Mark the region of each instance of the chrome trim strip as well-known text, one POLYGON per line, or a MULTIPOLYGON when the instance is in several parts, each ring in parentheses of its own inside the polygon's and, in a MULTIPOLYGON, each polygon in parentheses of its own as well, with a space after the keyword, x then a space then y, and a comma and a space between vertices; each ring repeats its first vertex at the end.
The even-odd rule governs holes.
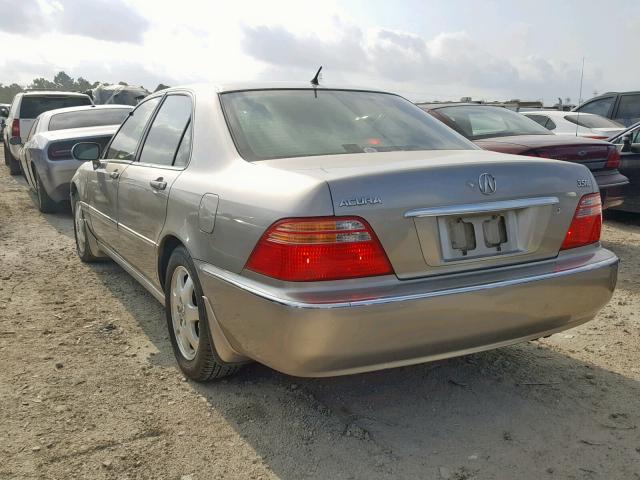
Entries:
POLYGON ((98 240, 98 245, 101 251, 108 255, 111 258, 136 280, 164 306, 165 300, 164 293, 153 285, 146 277, 126 261, 126 260, 113 250, 102 242, 98 240))
POLYGON ((156 242, 138 233, 129 227, 121 223, 118 223, 118 228, 122 228, 125 232, 129 233, 139 239, 152 246, 157 247, 158 245, 156 242))
POLYGON ((551 205, 555 205, 559 203, 558 197, 537 197, 535 198, 530 198, 492 202, 446 206, 442 207, 423 208, 413 209, 404 213, 404 218, 441 216, 452 215, 459 215, 494 212, 496 211, 511 210, 551 205))
POLYGON ((99 210, 94 207, 83 201, 79 201, 83 208, 87 207, 90 211, 95 213, 107 220, 115 224, 117 224, 116 220, 115 220, 111 217, 105 214, 99 210))
POLYGON ((314 303, 302 302, 281 297, 268 289, 262 288, 256 282, 236 274, 203 262, 198 266, 199 270, 262 298, 285 306, 295 308, 326 309, 365 306, 378 305, 406 301, 426 299, 436 297, 468 293, 499 288, 508 287, 583 273, 611 266, 618 263, 618 257, 612 254, 610 258, 564 270, 514 279, 464 287, 411 294, 343 302, 325 303, 314 303))

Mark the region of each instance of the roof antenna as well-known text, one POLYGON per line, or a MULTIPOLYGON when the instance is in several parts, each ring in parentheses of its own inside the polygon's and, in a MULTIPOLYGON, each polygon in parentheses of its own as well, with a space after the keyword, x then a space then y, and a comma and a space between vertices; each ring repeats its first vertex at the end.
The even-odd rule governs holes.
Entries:
POLYGON ((321 71, 323 67, 321 65, 315 75, 311 81, 311 83, 314 87, 318 87, 319 85, 319 81, 321 77, 320 78, 321 71))
MULTIPOLYGON (((580 105, 582 101, 583 78, 584 74, 584 69, 585 59, 583 55, 582 62, 582 66, 580 82, 579 94, 578 103, 580 105)), ((576 126, 576 138, 578 135, 580 110, 577 111, 576 126)))

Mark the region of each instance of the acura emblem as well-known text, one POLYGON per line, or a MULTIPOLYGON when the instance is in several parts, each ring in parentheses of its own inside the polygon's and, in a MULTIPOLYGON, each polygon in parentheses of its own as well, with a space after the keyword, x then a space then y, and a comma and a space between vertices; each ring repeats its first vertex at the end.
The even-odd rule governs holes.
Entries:
POLYGON ((496 181, 492 174, 484 173, 479 176, 478 185, 480 190, 482 194, 486 195, 490 195, 496 192, 496 181))

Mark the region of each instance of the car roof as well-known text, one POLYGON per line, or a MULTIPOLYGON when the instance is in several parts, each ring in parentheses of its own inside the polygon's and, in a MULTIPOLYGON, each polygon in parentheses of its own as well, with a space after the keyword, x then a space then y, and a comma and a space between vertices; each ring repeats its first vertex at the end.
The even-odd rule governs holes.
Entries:
POLYGON ((493 105, 474 103, 452 102, 445 102, 441 103, 417 103, 416 105, 424 110, 435 110, 440 108, 457 107, 478 107, 506 109, 506 107, 499 105, 493 105))
POLYGON ((63 96, 84 97, 89 97, 86 94, 78 92, 57 91, 37 90, 27 90, 29 91, 19 92, 23 96, 63 96))
MULTIPOLYGON (((563 117, 567 115, 575 115, 579 112, 568 111, 552 110, 534 110, 536 111, 519 112, 527 115, 532 114, 530 115, 541 114, 546 115, 552 117, 563 117)), ((584 112, 580 112, 579 115, 582 116, 600 116, 600 115, 589 113, 584 112)))
MULTIPOLYGON (((145 98, 145 100, 167 93, 175 91, 183 91, 188 90, 196 93, 210 94, 212 91, 218 93, 224 93, 238 91, 263 90, 288 89, 306 89, 311 90, 314 88, 310 82, 238 82, 222 83, 211 82, 207 83, 200 83, 171 87, 154 93, 145 98)), ((334 85, 322 84, 315 88, 319 91, 322 90, 338 90, 363 91, 381 93, 394 93, 384 90, 367 87, 361 87, 345 85, 334 85)))
POLYGON ((88 105, 69 107, 51 110, 42 113, 39 118, 42 120, 46 120, 46 118, 55 115, 63 113, 68 113, 81 111, 94 110, 124 109, 132 110, 135 107, 127 105, 110 104, 106 105, 88 105))
POLYGON ((104 126, 82 127, 41 132, 37 134, 48 141, 63 140, 68 140, 76 138, 84 138, 94 136, 113 135, 121 125, 106 125, 104 126))

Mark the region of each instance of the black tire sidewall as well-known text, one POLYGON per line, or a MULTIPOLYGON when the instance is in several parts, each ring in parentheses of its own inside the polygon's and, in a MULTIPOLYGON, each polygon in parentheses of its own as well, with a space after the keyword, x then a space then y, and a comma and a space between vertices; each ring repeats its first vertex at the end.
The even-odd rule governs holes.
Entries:
POLYGON ((88 245, 88 234, 86 225, 83 223, 84 232, 85 236, 85 248, 82 252, 79 247, 76 221, 75 217, 77 208, 80 208, 79 204, 79 200, 75 194, 72 197, 71 203, 73 219, 74 235, 76 250, 77 254, 82 261, 87 262, 93 261, 95 257, 90 253, 88 245))
POLYGON ((177 247, 173 252, 168 263, 165 279, 165 313, 172 347, 179 366, 186 375, 195 380, 200 381, 208 379, 206 371, 212 355, 216 361, 217 357, 213 349, 206 310, 202 299, 203 293, 192 259, 184 247, 177 247), (171 311, 171 282, 174 271, 179 266, 186 268, 193 281, 198 304, 199 320, 199 345, 193 360, 186 359, 181 353, 176 341, 171 311))
POLYGON ((40 211, 44 213, 50 213, 54 212, 56 208, 56 204, 50 197, 44 188, 39 174, 34 167, 34 177, 36 184, 36 193, 38 201, 38 206, 40 211))
POLYGON ((5 163, 9 169, 11 175, 17 175, 21 173, 20 163, 14 158, 10 150, 10 146, 5 144, 4 149, 5 163))

